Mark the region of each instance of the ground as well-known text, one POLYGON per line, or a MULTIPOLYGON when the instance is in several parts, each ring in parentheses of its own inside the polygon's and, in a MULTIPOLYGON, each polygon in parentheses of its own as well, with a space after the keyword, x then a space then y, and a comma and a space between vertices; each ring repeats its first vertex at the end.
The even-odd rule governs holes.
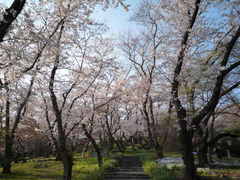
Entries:
MULTIPOLYGON (((73 174, 73 180, 104 180, 104 174, 109 173, 114 176, 122 176, 124 173, 130 176, 138 176, 146 179, 159 180, 182 180, 182 168, 173 166, 170 170, 165 166, 160 166, 156 161, 157 159, 154 152, 152 151, 139 150, 135 151, 129 149, 124 153, 113 153, 109 158, 104 158, 104 166, 102 169, 98 168, 96 157, 83 156, 76 154, 74 159, 73 174), (146 177, 147 174, 150 178, 146 177)), ((13 164, 13 175, 4 175, 0 174, 0 180, 60 180, 62 176, 63 170, 61 163, 59 161, 55 161, 54 157, 50 158, 41 158, 31 159, 24 163, 19 163, 13 164)), ((209 169, 204 169, 198 172, 202 177, 203 180, 211 179, 214 180, 226 179, 231 177, 235 177, 235 179, 240 179, 240 168, 228 168, 226 167, 222 169, 221 168, 209 169)), ((165 153, 165 157, 179 157, 182 156, 178 153, 165 153)), ((236 161, 240 162, 240 159, 231 159, 230 162, 236 161)))
MULTIPOLYGON (((36 158, 38 159, 33 159, 28 161, 25 163, 21 163, 13 164, 13 174, 9 175, 6 175, 0 174, 0 179, 3 180, 52 180, 61 179, 63 172, 62 164, 58 161, 55 161, 55 158, 36 158)), ((79 155, 75 156, 75 157, 73 169, 73 179, 76 180, 96 180, 101 179, 102 173, 103 170, 98 168, 97 161, 95 157, 91 157, 83 158, 79 155)), ((116 162, 115 160, 109 158, 105 158, 104 161, 104 167, 103 169, 114 166, 116 162)), ((0 170, 1 172, 1 167, 0 170)))

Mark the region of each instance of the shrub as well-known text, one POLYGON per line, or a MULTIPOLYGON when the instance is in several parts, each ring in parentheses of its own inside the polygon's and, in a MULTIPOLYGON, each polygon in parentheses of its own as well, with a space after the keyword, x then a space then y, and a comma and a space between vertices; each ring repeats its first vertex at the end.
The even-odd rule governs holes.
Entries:
POLYGON ((145 173, 149 175, 154 180, 175 180, 176 178, 176 171, 180 169, 176 168, 172 168, 170 171, 166 166, 159 166, 156 162, 152 161, 148 161, 144 163, 144 169, 145 173))

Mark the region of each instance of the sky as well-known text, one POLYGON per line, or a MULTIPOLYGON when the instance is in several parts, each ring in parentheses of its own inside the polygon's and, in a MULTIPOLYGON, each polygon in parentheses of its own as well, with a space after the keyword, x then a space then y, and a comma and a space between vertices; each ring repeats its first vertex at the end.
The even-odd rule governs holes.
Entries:
POLYGON ((101 7, 96 8, 95 12, 94 12, 93 16, 97 21, 104 22, 109 28, 109 33, 117 36, 118 35, 129 31, 133 31, 135 32, 139 28, 138 25, 131 21, 129 21, 131 17, 133 14, 134 8, 135 10, 139 3, 139 0, 125 0, 126 4, 130 5, 129 10, 130 11, 126 11, 123 7, 120 6, 116 8, 110 8, 105 11, 103 11, 101 7))
MULTIPOLYGON (((103 11, 102 7, 98 7, 96 8, 94 14, 91 16, 99 22, 104 23, 109 27, 109 30, 108 35, 111 36, 117 37, 119 35, 130 31, 135 32, 139 27, 133 22, 129 21, 129 20, 133 13, 133 11, 138 5, 140 1, 138 0, 125 0, 126 5, 130 5, 129 10, 130 11, 126 11, 123 7, 120 6, 116 8, 110 8, 104 11, 103 11)), ((7 6, 10 6, 13 1, 14 0, 0 0, 0 4, 3 4, 7 6)))

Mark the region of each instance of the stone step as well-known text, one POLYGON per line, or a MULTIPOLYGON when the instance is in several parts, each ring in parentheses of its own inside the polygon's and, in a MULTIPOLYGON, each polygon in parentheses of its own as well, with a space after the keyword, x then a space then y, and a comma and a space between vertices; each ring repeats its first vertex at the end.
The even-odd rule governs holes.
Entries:
POLYGON ((113 172, 105 173, 105 176, 112 175, 121 175, 136 176, 143 176, 141 175, 146 176, 144 173, 145 172, 139 172, 131 171, 133 172, 120 171, 117 171, 113 172))
POLYGON ((103 179, 105 180, 128 180, 126 179, 135 180, 150 180, 150 178, 127 178, 129 177, 125 178, 119 178, 113 177, 107 178, 107 177, 103 179))
POLYGON ((107 178, 111 178, 109 177, 114 178, 148 178, 148 176, 142 173, 143 174, 136 174, 138 173, 133 174, 132 172, 132 174, 122 173, 113 173, 111 174, 105 174, 104 177, 107 178))
POLYGON ((143 172, 143 168, 123 168, 119 167, 121 168, 117 168, 113 171, 129 171, 127 172, 132 171, 138 171, 136 172, 140 171, 143 172))
POLYGON ((110 176, 108 177, 104 177, 104 180, 128 180, 126 179, 135 180, 150 180, 150 178, 148 177, 135 177, 121 176, 118 177, 114 176, 110 176))
POLYGON ((146 178, 142 178, 136 177, 138 178, 131 177, 127 177, 123 178, 119 177, 121 178, 115 177, 108 177, 110 178, 107 177, 103 179, 106 180, 128 180, 126 179, 133 180, 152 180, 148 177, 146 178))
POLYGON ((150 177, 144 174, 143 167, 142 169, 141 163, 137 157, 124 157, 121 159, 119 159, 119 167, 115 169, 105 172, 104 176, 104 180, 150 180, 150 177))

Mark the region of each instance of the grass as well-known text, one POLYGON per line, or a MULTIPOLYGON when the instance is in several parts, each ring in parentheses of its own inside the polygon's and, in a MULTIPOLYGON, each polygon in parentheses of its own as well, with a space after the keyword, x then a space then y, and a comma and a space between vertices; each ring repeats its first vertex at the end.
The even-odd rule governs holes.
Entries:
MULTIPOLYGON (((0 174, 0 179, 3 180, 60 180, 62 179, 63 169, 61 162, 56 161, 51 158, 45 159, 47 158, 37 158, 39 159, 34 159, 29 161, 25 163, 21 163, 13 164, 12 171, 13 173, 10 175, 4 175, 0 174)), ((102 169, 98 167, 96 158, 93 157, 83 158, 79 156, 76 156, 74 163, 73 170, 73 179, 76 180, 101 180, 102 178, 103 173, 106 168, 110 168, 116 165, 116 161, 112 159, 108 158, 104 158, 104 164, 102 169)), ((1 172, 1 167, 0 170, 1 172)))

